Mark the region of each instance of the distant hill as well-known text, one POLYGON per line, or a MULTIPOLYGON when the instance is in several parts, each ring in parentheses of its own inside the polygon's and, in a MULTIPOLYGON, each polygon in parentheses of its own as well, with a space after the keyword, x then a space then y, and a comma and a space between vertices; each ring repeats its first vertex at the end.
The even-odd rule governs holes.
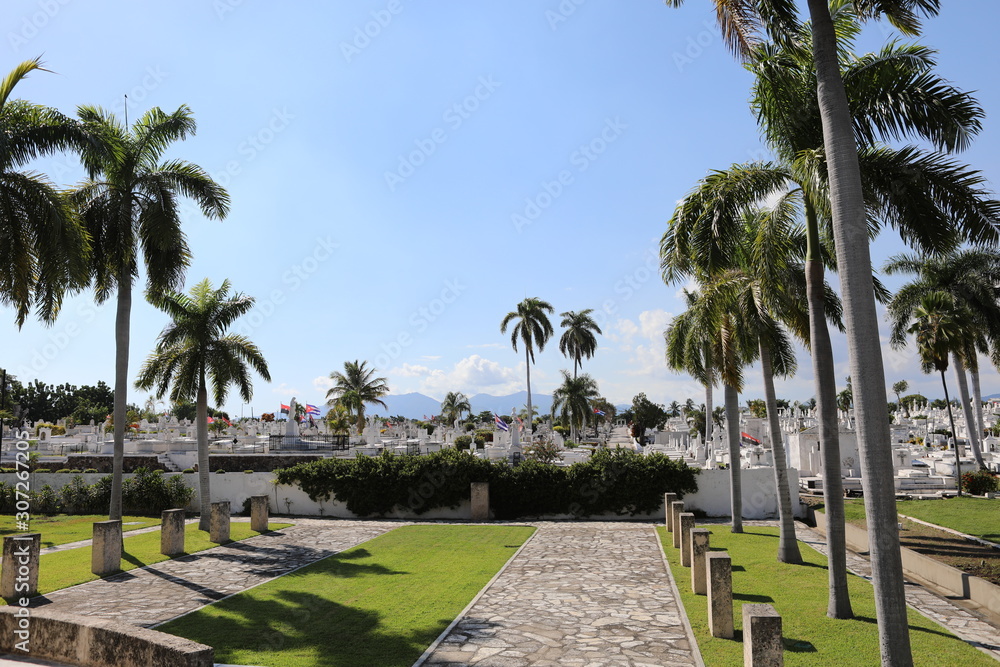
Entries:
POLYGON ((426 414, 427 418, 440 412, 440 401, 416 392, 398 395, 389 395, 382 398, 389 408, 373 405, 366 406, 366 414, 376 414, 384 416, 395 416, 400 415, 413 419, 422 419, 426 414))
MULTIPOLYGON (((488 410, 500 415, 510 415, 512 407, 518 411, 524 409, 527 401, 527 391, 522 391, 513 394, 502 396, 495 396, 483 393, 474 395, 469 399, 473 414, 488 410)), ((532 392, 532 399, 533 407, 538 414, 548 414, 551 408, 552 400, 551 395, 532 392)))

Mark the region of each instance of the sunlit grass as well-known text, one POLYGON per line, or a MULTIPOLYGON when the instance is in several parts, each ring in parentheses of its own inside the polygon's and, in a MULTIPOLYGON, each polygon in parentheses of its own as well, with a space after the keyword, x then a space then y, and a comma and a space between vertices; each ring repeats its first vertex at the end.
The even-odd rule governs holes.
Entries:
MULTIPOLYGON (((32 514, 28 532, 41 532, 41 548, 45 548, 92 538, 92 523, 107 520, 107 515, 44 515, 32 514)), ((123 531, 130 531, 160 524, 160 518, 127 516, 123 520, 123 531)), ((0 536, 26 532, 16 528, 15 516, 0 516, 0 536)))

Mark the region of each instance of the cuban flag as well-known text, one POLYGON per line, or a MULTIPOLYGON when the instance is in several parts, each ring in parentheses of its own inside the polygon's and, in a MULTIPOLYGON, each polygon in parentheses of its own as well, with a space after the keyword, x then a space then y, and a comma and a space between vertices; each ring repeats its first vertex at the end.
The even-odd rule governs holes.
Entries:
POLYGON ((600 416, 606 416, 605 412, 595 408, 594 410, 594 414, 600 416))
POLYGON ((307 416, 314 415, 318 416, 321 413, 318 407, 310 404, 306 404, 306 411, 305 413, 307 416))
POLYGON ((494 414, 494 419, 496 427, 505 432, 509 431, 509 428, 505 421, 498 415, 494 414))

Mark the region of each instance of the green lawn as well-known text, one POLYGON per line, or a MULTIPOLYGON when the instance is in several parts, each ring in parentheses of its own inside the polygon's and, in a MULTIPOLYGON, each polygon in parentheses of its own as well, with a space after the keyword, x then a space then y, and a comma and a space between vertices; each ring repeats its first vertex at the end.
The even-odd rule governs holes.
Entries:
POLYGON ((897 511, 902 514, 995 542, 1000 543, 1000 500, 967 497, 944 499, 897 501, 897 511))
POLYGON ((349 550, 175 620, 156 629, 214 646, 218 662, 280 667, 345 665, 386 667, 411 665, 515 552, 534 530, 526 526, 404 526, 349 550))
MULTIPOLYGON (((61 514, 48 516, 42 515, 32 515, 30 523, 30 532, 38 532, 42 533, 41 548, 45 548, 92 538, 92 523, 107 520, 107 515, 69 515, 61 514)), ((160 518, 125 516, 123 520, 123 531, 130 531, 160 524, 160 518)), ((25 532, 16 528, 14 516, 0 516, 0 537, 25 532)))
MULTIPOLYGON (((42 594, 98 579, 91 571, 91 559, 92 549, 89 545, 53 553, 44 554, 40 557, 39 572, 39 590, 42 594)), ((156 531, 124 538, 123 571, 163 561, 169 558, 160 553, 160 531, 156 531)), ((194 523, 186 526, 185 546, 188 554, 219 546, 209 541, 207 532, 198 530, 198 525, 194 523)), ((231 537, 233 541, 245 539, 260 534, 251 530, 249 522, 232 522, 231 527, 231 537)), ((271 523, 268 528, 275 530, 292 525, 285 523, 271 523)))
MULTIPOLYGON (((826 558, 805 545, 799 544, 806 565, 789 565, 777 562, 778 528, 748 527, 744 534, 731 534, 727 526, 709 525, 711 549, 728 551, 732 559, 733 572, 735 640, 712 638, 708 631, 707 597, 691 593, 690 569, 679 566, 679 553, 668 538, 663 544, 706 666, 743 665, 742 624, 742 605, 747 602, 772 604, 782 617, 786 664, 790 667, 824 665, 869 667, 880 663, 872 584, 859 577, 849 574, 849 590, 855 618, 851 620, 834 620, 827 618, 827 579, 826 558)), ((913 660, 916 666, 960 665, 964 667, 997 665, 993 659, 952 635, 910 608, 909 613, 913 660)), ((670 536, 660 527, 661 540, 670 536)))

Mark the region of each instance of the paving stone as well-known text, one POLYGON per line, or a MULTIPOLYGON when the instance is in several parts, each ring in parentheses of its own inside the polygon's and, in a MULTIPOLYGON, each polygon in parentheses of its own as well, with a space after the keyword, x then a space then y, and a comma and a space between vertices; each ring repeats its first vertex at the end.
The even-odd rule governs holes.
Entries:
POLYGON ((511 648, 497 650, 501 644, 476 643, 474 653, 465 653, 462 664, 488 667, 493 665, 607 667, 614 665, 697 665, 662 557, 660 544, 651 524, 607 522, 540 522, 533 537, 423 664, 429 667, 444 667, 455 662, 455 647, 474 631, 481 637, 493 637, 511 648))

